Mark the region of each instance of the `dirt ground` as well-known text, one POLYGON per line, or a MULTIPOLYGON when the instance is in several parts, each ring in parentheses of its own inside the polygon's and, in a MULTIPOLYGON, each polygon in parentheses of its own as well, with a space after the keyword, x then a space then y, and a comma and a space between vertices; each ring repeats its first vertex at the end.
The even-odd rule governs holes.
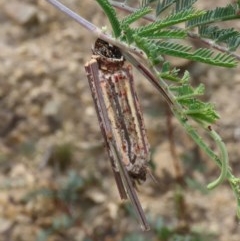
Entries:
MULTIPOLYGON (((139 196, 152 228, 148 233, 142 233, 130 204, 121 202, 118 194, 102 139, 84 69, 84 64, 91 58, 91 48, 95 39, 90 33, 55 9, 45 1, 23 0, 0 0, 0 139, 0 241, 41 241, 46 240, 57 241, 106 240, 199 240, 238 241, 240 233, 239 222, 236 217, 236 201, 228 184, 224 184, 210 192, 206 190, 206 185, 219 175, 219 171, 212 161, 198 149, 174 118, 171 119, 174 130, 174 141, 179 163, 184 174, 185 185, 180 185, 176 180, 173 157, 170 151, 169 134, 167 129, 168 109, 163 99, 153 87, 137 73, 135 73, 137 88, 151 145, 153 172, 159 183, 155 183, 150 177, 138 190, 139 196)), ((206 85, 206 99, 215 104, 222 118, 213 126, 220 134, 228 147, 231 166, 235 175, 240 177, 240 112, 239 108, 240 94, 240 67, 231 70, 178 60, 174 60, 178 66, 191 72, 194 84, 202 83, 206 85)), ((107 24, 105 17, 95 1, 83 0, 67 0, 66 5, 100 27, 107 24)), ((199 8, 212 7, 213 2, 223 6, 230 1, 207 1, 199 0, 199 8)), ((235 26, 239 31, 240 25, 236 21, 235 26)))

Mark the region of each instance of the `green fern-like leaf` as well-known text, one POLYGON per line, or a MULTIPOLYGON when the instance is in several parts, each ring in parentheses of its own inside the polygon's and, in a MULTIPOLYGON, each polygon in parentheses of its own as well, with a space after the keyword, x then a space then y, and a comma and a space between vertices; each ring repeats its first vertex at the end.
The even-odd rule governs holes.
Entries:
POLYGON ((165 29, 161 30, 158 30, 151 34, 151 35, 144 33, 139 33, 138 36, 145 37, 149 39, 181 39, 186 38, 187 34, 185 30, 179 29, 165 29))
POLYGON ((193 4, 198 0, 179 0, 181 1, 176 1, 176 12, 191 8, 193 7, 193 4))
POLYGON ((207 11, 205 14, 197 18, 188 21, 187 26, 190 28, 202 25, 209 24, 214 22, 223 21, 240 18, 240 15, 238 14, 239 10, 239 6, 236 4, 231 4, 224 7, 217 7, 216 9, 207 11))
POLYGON ((169 80, 173 82, 182 84, 190 82, 189 81, 189 72, 187 71, 185 71, 183 77, 179 77, 179 71, 181 70, 176 68, 170 69, 170 63, 168 62, 164 62, 162 65, 162 70, 159 74, 159 77, 164 79, 169 80))
POLYGON ((158 16, 168 8, 173 5, 176 1, 177 0, 165 0, 161 1, 158 1, 158 3, 156 9, 156 16, 158 16))
POLYGON ((205 87, 202 83, 198 87, 194 88, 188 83, 189 75, 188 73, 185 78, 185 81, 180 85, 175 85, 168 88, 174 93, 176 97, 176 101, 182 106, 183 110, 182 114, 187 115, 185 116, 190 117, 193 119, 197 122, 204 124, 210 124, 214 123, 218 118, 219 120, 219 116, 215 110, 214 105, 207 103, 201 101, 195 98, 204 94, 205 87))
POLYGON ((177 100, 179 104, 183 107, 183 114, 193 119, 197 122, 205 124, 211 124, 215 122, 216 120, 220 118, 216 111, 214 106, 210 103, 206 103, 199 100, 194 97, 194 96, 198 96, 203 94, 204 90, 204 86, 202 85, 201 85, 194 89, 188 85, 182 85, 184 86, 175 87, 175 89, 171 88, 178 96, 177 100))
POLYGON ((120 26, 125 25, 129 25, 134 22, 148 14, 153 10, 149 7, 144 7, 142 8, 141 8, 137 10, 131 14, 128 15, 124 18, 123 19, 120 24, 122 25, 120 26))
POLYGON ((231 38, 227 41, 228 47, 230 51, 234 51, 239 47, 240 43, 240 37, 239 36, 237 37, 233 37, 231 38))
POLYGON ((139 9, 133 13, 129 15, 124 18, 123 19, 120 23, 120 25, 122 32, 121 40, 128 42, 128 44, 131 44, 133 41, 134 30, 130 27, 130 24, 136 21, 152 11, 153 10, 149 7, 144 7, 139 9))
POLYGON ((120 36, 121 34, 120 22, 119 22, 117 17, 116 14, 115 10, 109 2, 108 0, 96 0, 100 6, 104 9, 105 13, 107 16, 111 24, 114 34, 116 38, 120 36))
POLYGON ((161 54, 158 50, 158 46, 156 45, 154 41, 150 41, 145 38, 142 38, 136 35, 134 35, 134 40, 137 46, 145 52, 149 59, 152 64, 155 65, 163 61, 162 57, 161 59, 161 54))
POLYGON ((140 48, 146 53, 150 60, 154 64, 159 63, 158 57, 162 55, 168 55, 188 59, 193 61, 197 61, 213 65, 221 66, 226 67, 235 67, 237 64, 236 59, 230 55, 223 53, 219 53, 214 56, 214 52, 208 49, 197 49, 194 53, 190 52, 192 46, 186 46, 176 43, 167 41, 156 41, 150 40, 136 36, 134 36, 135 44, 140 48))
POLYGON ((200 36, 206 38, 214 40, 217 43, 225 43, 227 46, 229 50, 233 51, 237 49, 239 47, 240 43, 240 33, 234 29, 232 28, 226 29, 222 29, 216 26, 200 26, 199 28, 199 32, 200 36))
POLYGON ((190 103, 188 103, 188 110, 186 110, 184 111, 186 115, 192 118, 196 121, 202 123, 212 124, 213 123, 218 119, 220 118, 218 114, 216 113, 214 105, 213 105, 210 103, 205 103, 196 99, 191 99, 190 103))
POLYGON ((189 20, 195 18, 204 14, 204 11, 201 11, 191 8, 189 9, 180 11, 176 13, 172 14, 165 18, 154 22, 154 23, 148 25, 143 27, 136 28, 135 31, 139 34, 147 34, 151 35, 153 32, 163 28, 169 27, 189 20))
POLYGON ((191 99, 191 98, 200 96, 204 94, 205 88, 203 84, 200 84, 198 87, 194 88, 189 85, 189 83, 185 83, 180 86, 177 86, 171 87, 171 90, 177 92, 177 96, 176 98, 178 102, 185 101, 191 99))
POLYGON ((187 53, 193 48, 190 46, 186 46, 176 43, 172 42, 160 41, 159 41, 155 43, 157 47, 156 48, 156 49, 160 55, 160 53, 162 54, 171 55, 173 56, 185 58, 189 56, 190 54, 187 53))
POLYGON ((142 0, 141 2, 141 6, 144 7, 148 6, 152 3, 154 2, 161 1, 159 0, 142 0))
POLYGON ((151 56, 150 53, 150 49, 154 49, 154 55, 157 56, 163 54, 175 56, 179 57, 183 57, 183 58, 191 54, 188 54, 192 47, 190 46, 184 46, 180 44, 171 42, 159 41, 158 42, 154 41, 150 41, 145 38, 140 38, 135 37, 135 41, 139 48, 142 48, 146 53, 149 57, 153 58, 155 56, 151 56))
POLYGON ((169 72, 164 72, 166 73, 160 73, 159 76, 160 78, 171 81, 176 82, 180 82, 181 80, 180 76, 179 78, 178 75, 174 75, 169 72))
POLYGON ((156 16, 158 16, 163 12, 168 9, 171 8, 175 7, 176 12, 191 8, 192 6, 197 0, 161 0, 163 1, 157 0, 148 0, 150 1, 145 0, 143 1, 142 2, 142 6, 148 6, 153 3, 156 2, 157 2, 156 11, 156 16))
POLYGON ((237 62, 235 58, 228 54, 223 53, 219 53, 214 56, 214 52, 209 49, 205 49, 201 48, 202 49, 198 49, 190 56, 185 58, 188 58, 194 61, 197 61, 214 65, 225 67, 235 67, 237 64, 237 62))
POLYGON ((122 35, 120 39, 123 41, 129 43, 127 44, 132 44, 134 41, 134 35, 135 33, 133 29, 127 24, 122 23, 121 26, 123 35, 122 35))

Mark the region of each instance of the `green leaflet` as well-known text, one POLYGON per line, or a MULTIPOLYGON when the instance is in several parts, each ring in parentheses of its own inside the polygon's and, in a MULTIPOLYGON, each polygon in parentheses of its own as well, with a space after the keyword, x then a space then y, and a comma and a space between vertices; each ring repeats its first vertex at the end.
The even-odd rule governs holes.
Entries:
POLYGON ((177 86, 178 85, 172 86, 171 85, 170 90, 174 92, 176 96, 176 101, 184 107, 184 111, 183 112, 186 116, 190 117, 199 123, 210 124, 214 123, 219 117, 212 104, 203 102, 197 99, 196 98, 204 94, 205 89, 203 84, 200 84, 198 87, 194 88, 189 85, 190 84, 185 81, 181 85, 177 86))
POLYGON ((162 78, 167 77, 168 80, 173 81, 174 84, 169 86, 169 90, 173 93, 175 97, 177 102, 182 106, 183 110, 182 114, 195 120, 196 122, 209 125, 215 122, 219 117, 212 104, 203 102, 197 99, 200 96, 204 94, 205 88, 203 84, 201 84, 195 88, 190 85, 189 78, 189 74, 186 70, 182 78, 178 77, 179 70, 175 69, 171 70, 168 62, 163 62, 162 70, 159 74, 162 78))
POLYGON ((192 55, 186 58, 188 58, 192 60, 201 62, 209 64, 214 65, 225 67, 236 67, 237 63, 236 59, 230 55, 228 54, 222 53, 218 53, 215 55, 214 56, 214 52, 209 49, 203 49, 201 48, 192 53, 192 55))
POLYGON ((176 12, 180 11, 184 9, 188 9, 192 7, 192 5, 198 0, 143 0, 142 2, 142 6, 148 6, 152 3, 153 3, 157 2, 156 11, 156 16, 158 16, 163 12, 169 8, 175 8, 176 12))
POLYGON ((174 42, 166 41, 155 41, 149 40, 145 38, 141 38, 137 36, 134 37, 136 43, 138 47, 143 49, 148 56, 152 63, 159 62, 154 59, 159 57, 157 56, 164 55, 169 55, 177 57, 179 57, 191 60, 209 64, 214 65, 226 67, 235 67, 237 64, 235 58, 228 54, 223 53, 219 53, 214 55, 213 51, 209 49, 198 49, 194 52, 190 52, 190 51, 192 47, 190 46, 185 46, 174 42))
POLYGON ((125 25, 129 25, 134 22, 138 20, 144 16, 150 13, 153 10, 149 7, 144 7, 139 9, 138 9, 134 12, 128 15, 124 18, 122 20, 120 24, 122 25, 120 26, 125 25))
POLYGON ((176 2, 176 12, 186 9, 192 8, 194 3, 198 0, 179 0, 177 1, 176 2))
POLYGON ((217 43, 225 43, 230 51, 234 51, 239 47, 240 43, 240 33, 234 29, 233 28, 227 29, 222 29, 217 26, 213 26, 209 25, 211 26, 201 26, 197 29, 199 29, 199 33, 201 36, 202 37, 214 40, 217 43))
POLYGON ((161 29, 154 32, 150 35, 147 33, 148 34, 142 33, 138 33, 138 36, 145 37, 149 39, 182 39, 187 37, 187 34, 185 30, 179 29, 161 29))
POLYGON ((96 0, 102 8, 107 16, 111 24, 114 35, 116 38, 120 36, 121 34, 120 21, 119 23, 118 19, 116 15, 116 11, 115 10, 109 2, 108 0, 96 0))
POLYGON ((173 13, 164 19, 158 20, 152 23, 147 25, 148 26, 140 27, 133 30, 140 35, 141 34, 147 34, 151 35, 151 33, 160 29, 176 25, 177 24, 184 22, 202 15, 205 13, 204 11, 196 10, 192 8, 188 9, 185 9, 175 13, 173 13))
POLYGON ((129 25, 134 22, 141 18, 152 11, 152 9, 148 7, 144 7, 137 10, 131 14, 130 14, 121 20, 120 25, 121 29, 124 33, 122 37, 121 35, 121 39, 124 41, 128 42, 128 44, 131 44, 133 41, 134 30, 132 28, 131 29, 129 25))
POLYGON ((206 12, 205 14, 197 18, 190 20, 187 24, 188 27, 190 28, 203 25, 209 24, 215 22, 230 20, 240 18, 240 15, 238 14, 239 10, 239 5, 237 4, 230 4, 225 7, 217 7, 216 9, 207 11, 206 12))
POLYGON ((197 97, 203 95, 205 89, 203 84, 200 84, 198 87, 194 88, 189 85, 189 83, 185 83, 180 86, 178 86, 170 87, 171 90, 176 92, 177 95, 176 98, 178 102, 183 102, 190 99, 194 97, 197 97))
POLYGON ((158 3, 156 9, 156 16, 158 16, 168 8, 173 5, 176 1, 177 0, 165 0, 161 1, 158 1, 158 3))
POLYGON ((203 123, 213 123, 218 119, 220 118, 218 114, 216 112, 213 105, 209 103, 205 103, 200 101, 196 99, 194 99, 187 105, 189 109, 184 111, 187 116, 189 116, 194 119, 198 122, 203 123))

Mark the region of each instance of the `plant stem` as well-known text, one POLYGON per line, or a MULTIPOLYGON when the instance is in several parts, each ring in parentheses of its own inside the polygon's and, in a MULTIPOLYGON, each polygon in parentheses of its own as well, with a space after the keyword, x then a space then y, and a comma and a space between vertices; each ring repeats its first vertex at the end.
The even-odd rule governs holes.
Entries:
POLYGON ((69 16, 77 22, 82 26, 88 30, 93 32, 94 35, 98 36, 99 32, 101 32, 101 30, 94 25, 93 24, 82 17, 58 1, 56 0, 45 0, 48 2, 54 6, 54 7, 58 9, 64 13, 69 16))

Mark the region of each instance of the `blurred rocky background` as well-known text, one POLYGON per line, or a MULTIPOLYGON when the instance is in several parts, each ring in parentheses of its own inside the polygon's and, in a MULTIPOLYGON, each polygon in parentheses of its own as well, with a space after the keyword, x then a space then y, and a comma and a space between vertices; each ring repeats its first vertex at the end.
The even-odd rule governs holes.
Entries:
MULTIPOLYGON (((0 0, 0 152, 0 241, 45 241, 65 241, 156 240, 166 241, 177 240, 199 240, 239 241, 239 222, 236 218, 236 202, 232 192, 227 183, 210 192, 206 190, 206 184, 219 175, 219 170, 207 156, 202 153, 170 114, 162 96, 143 78, 135 72, 135 82, 144 116, 152 151, 151 164, 157 183, 150 178, 138 188, 139 197, 150 221, 151 231, 145 234, 141 231, 131 206, 120 201, 100 132, 87 80, 84 71, 84 65, 91 57, 91 47, 95 40, 91 34, 72 20, 55 9, 44 0, 0 0), (176 162, 180 167, 184 184, 178 182, 176 162), (176 156, 170 151, 171 147, 175 148, 176 156)), ((227 146, 234 174, 240 175, 239 149, 240 139, 240 73, 239 68, 229 70, 176 59, 172 59, 175 65, 191 72, 194 85, 202 82, 207 86, 205 99, 214 103, 221 116, 221 120, 213 127, 220 133, 227 146)), ((105 16, 94 0, 69 0, 63 2, 69 7, 100 27, 108 25, 105 16)), ((225 5, 231 1, 213 1, 199 0, 198 7, 202 9, 225 5)), ((239 22, 230 22, 224 26, 240 28, 239 22)), ((191 43, 197 47, 200 43, 191 43)))

